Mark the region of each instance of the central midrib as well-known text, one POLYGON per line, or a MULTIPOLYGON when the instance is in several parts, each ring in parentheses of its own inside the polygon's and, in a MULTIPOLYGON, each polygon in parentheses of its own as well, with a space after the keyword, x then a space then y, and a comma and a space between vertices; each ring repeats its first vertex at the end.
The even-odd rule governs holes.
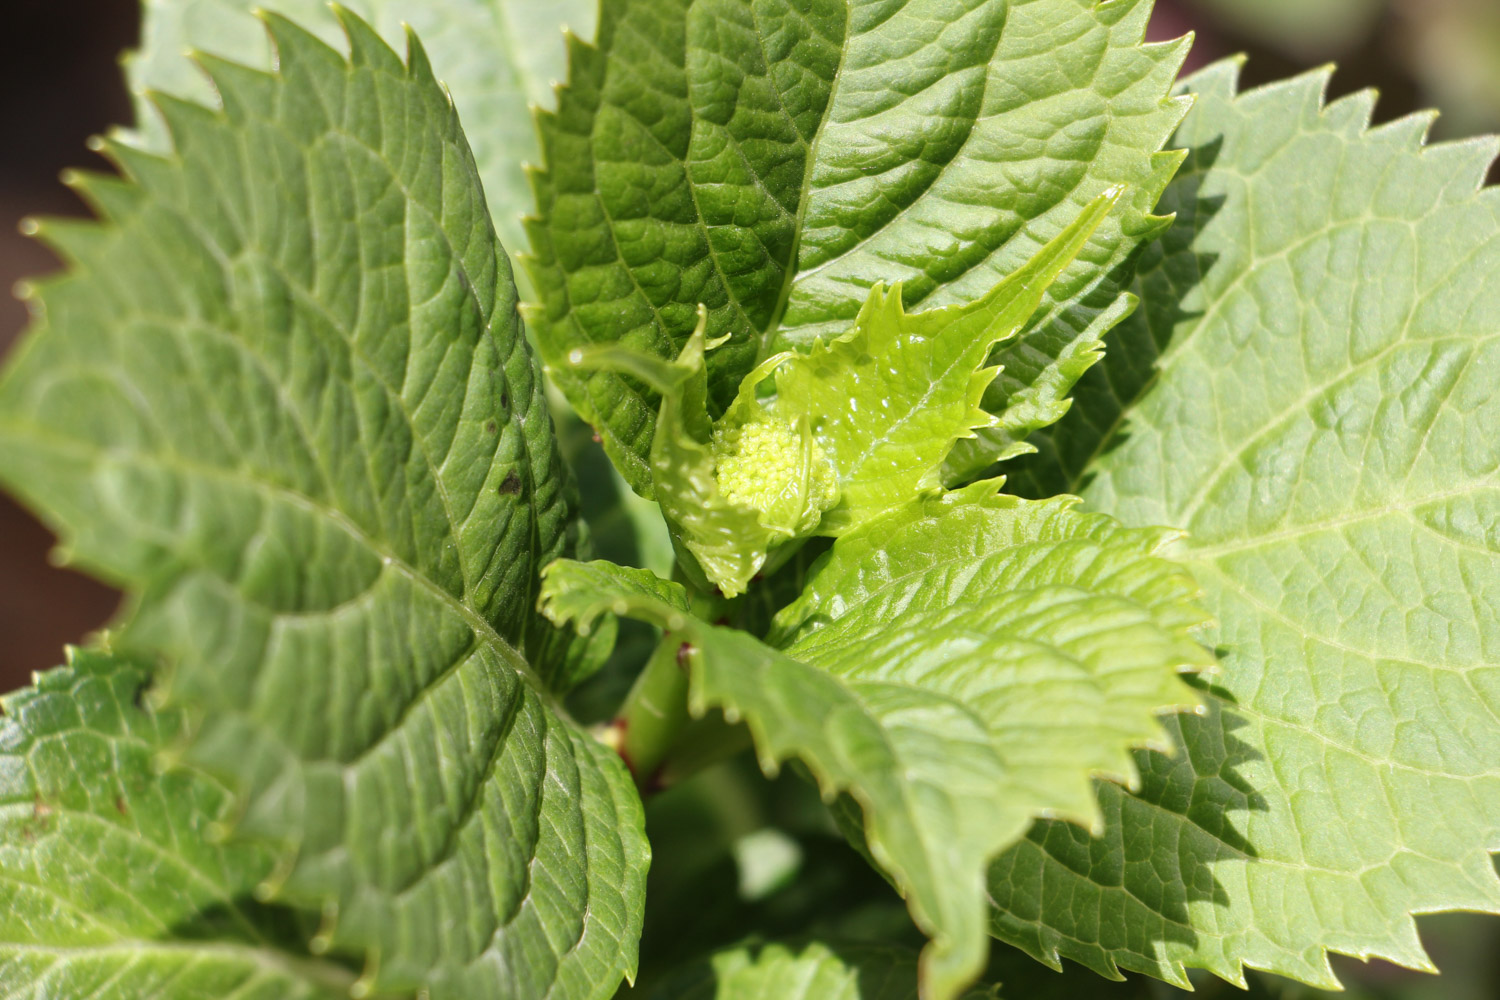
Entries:
MULTIPOLYGON (((845 0, 844 7, 845 17, 837 66, 830 87, 829 95, 807 148, 807 161, 805 166, 794 219, 792 243, 784 271, 782 287, 766 324, 757 334, 756 367, 770 356, 770 347, 776 337, 798 275, 798 262, 813 173, 826 124, 838 97, 845 63, 848 57, 851 35, 850 0, 845 0)), ((757 38, 763 37, 757 29, 757 38)))

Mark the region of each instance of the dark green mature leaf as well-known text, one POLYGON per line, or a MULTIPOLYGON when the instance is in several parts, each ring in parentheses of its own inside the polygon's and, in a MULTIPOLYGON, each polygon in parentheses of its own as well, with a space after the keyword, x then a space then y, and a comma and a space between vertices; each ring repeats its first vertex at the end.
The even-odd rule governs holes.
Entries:
MULTIPOLYGON (((408 24, 423 39, 438 77, 447 86, 463 119, 476 125, 469 137, 495 224, 506 247, 514 252, 525 245, 519 217, 531 208, 531 194, 522 166, 541 159, 530 105, 552 105, 552 84, 566 77, 562 25, 587 38, 593 34, 598 0, 344 0, 343 5, 376 27, 390 45, 401 44, 408 24)), ((343 34, 326 0, 143 0, 142 46, 125 61, 128 82, 138 95, 138 126, 148 147, 160 151, 170 148, 165 124, 145 97, 147 90, 161 91, 202 104, 214 98, 210 81, 183 55, 186 49, 198 50, 239 63, 270 70, 274 51, 251 13, 259 8, 283 15, 332 44, 342 44, 343 34)))
POLYGON ((555 702, 580 665, 553 653, 559 636, 533 609, 538 567, 572 548, 576 525, 534 363, 521 336, 513 288, 456 115, 417 44, 406 66, 362 21, 346 16, 352 60, 276 17, 277 76, 209 60, 223 112, 161 98, 178 152, 170 159, 113 146, 131 181, 97 177, 79 182, 108 223, 47 223, 41 230, 74 266, 42 289, 38 326, 0 382, 0 477, 56 525, 78 562, 130 591, 133 613, 119 643, 172 664, 168 695, 201 715, 193 753, 244 793, 241 834, 275 839, 281 867, 257 892, 322 910, 326 921, 314 944, 372 956, 363 989, 428 990, 433 997, 606 996, 632 967, 646 860, 639 800, 620 761, 562 715, 555 702))
POLYGON ((733 629, 708 626, 691 615, 685 590, 646 573, 601 563, 557 562, 546 571, 542 607, 558 621, 588 624, 607 613, 642 618, 691 644, 693 712, 717 707, 748 724, 766 769, 793 755, 805 761, 828 795, 847 790, 861 807, 869 853, 901 890, 919 927, 933 939, 923 959, 925 995, 950 998, 975 978, 983 964, 981 873, 990 858, 1020 837, 1036 815, 1062 815, 1089 823, 1098 817, 1089 775, 1102 772, 1133 779, 1127 748, 1162 738, 1153 713, 1193 705, 1196 700, 1175 672, 1209 662, 1187 633, 1203 621, 1192 600, 1197 588, 1174 565, 1154 556, 1164 533, 1126 529, 1105 517, 1074 513, 1071 500, 1034 503, 996 495, 993 482, 914 504, 842 537, 810 580, 805 595, 777 618, 770 638, 785 654, 733 629))
MULTIPOLYGON (((694 330, 699 303, 709 308, 708 338, 731 338, 710 360, 710 397, 721 411, 755 363, 786 347, 804 348, 847 331, 875 282, 904 282, 904 302, 941 306, 974 301, 1019 267, 1111 185, 1124 184, 1129 196, 1055 288, 1031 335, 1003 359, 1009 369, 988 403, 998 413, 1022 406, 1003 426, 1015 437, 1029 420, 1060 416, 1057 400, 1093 355, 1104 314, 1118 319, 1116 268, 1163 224, 1148 213, 1179 158, 1157 153, 1186 106, 1165 98, 1185 44, 1142 46, 1150 0, 737 0, 606 0, 597 48, 577 43, 557 112, 540 116, 547 170, 536 178, 539 218, 530 225, 540 341, 552 365, 590 343, 619 343, 672 360, 694 330)), ((654 394, 621 374, 559 372, 558 380, 637 491, 651 493, 647 462, 657 406, 654 394)), ((997 449, 987 446, 970 452, 967 465, 987 465, 997 449)))
POLYGON ((220 842, 213 830, 233 812, 230 792, 203 775, 177 768, 160 771, 158 758, 182 740, 185 722, 180 712, 155 713, 138 705, 148 675, 142 668, 97 652, 71 652, 69 666, 38 675, 36 686, 4 697, 0 730, 0 992, 13 997, 88 997, 97 1000, 126 1000, 169 995, 177 1000, 330 1000, 347 996, 357 974, 338 964, 298 953, 297 916, 257 904, 250 894, 275 864, 275 854, 261 845, 220 842))
POLYGON ((1043 957, 1067 956, 1106 973, 1125 967, 1183 983, 1186 965, 1241 982, 1243 964, 1333 987, 1326 950, 1430 968, 1410 915, 1453 908, 1500 912, 1500 887, 1489 851, 1500 845, 1500 621, 1500 439, 1500 190, 1478 190, 1500 144, 1490 140, 1423 148, 1427 115, 1367 129, 1374 96, 1365 92, 1325 106, 1326 71, 1238 95, 1236 65, 1223 63, 1187 82, 1198 102, 1178 139, 1194 153, 1165 200, 1184 220, 1140 278, 1143 306, 1030 473, 1033 489, 1080 483, 1091 504, 1133 523, 1176 523, 1191 533, 1182 551, 1221 623, 1222 691, 1207 719, 1180 719, 1181 759, 1143 758, 1144 789, 1135 797, 1104 789, 1108 834, 1086 843, 1061 826, 1041 827, 992 872, 997 934, 1043 957))

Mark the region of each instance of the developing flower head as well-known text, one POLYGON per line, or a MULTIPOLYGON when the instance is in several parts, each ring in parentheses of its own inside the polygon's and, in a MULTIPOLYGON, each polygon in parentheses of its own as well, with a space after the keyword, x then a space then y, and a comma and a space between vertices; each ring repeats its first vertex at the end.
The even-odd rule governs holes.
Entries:
POLYGON ((757 510, 766 527, 791 536, 804 536, 815 528, 825 512, 838 501, 839 492, 836 473, 826 454, 805 424, 794 425, 762 411, 755 419, 743 424, 721 427, 715 430, 713 446, 717 461, 715 475, 721 493, 728 501, 757 510))

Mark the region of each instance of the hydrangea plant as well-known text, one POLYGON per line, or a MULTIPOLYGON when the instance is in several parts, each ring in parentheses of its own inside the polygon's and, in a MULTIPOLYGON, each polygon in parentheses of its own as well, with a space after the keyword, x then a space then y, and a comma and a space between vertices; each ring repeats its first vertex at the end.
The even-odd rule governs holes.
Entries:
POLYGON ((1371 128, 1372 95, 1325 101, 1326 70, 1241 93, 1233 60, 1178 80, 1189 42, 1145 43, 1151 0, 601 0, 365 0, 329 11, 309 0, 145 0, 143 43, 126 68, 142 99, 137 123, 98 142, 116 170, 67 176, 99 219, 29 223, 68 267, 21 290, 35 323, 0 378, 0 480, 58 531, 66 559, 127 592, 120 620, 2 704, 0 755, 0 993, 35 997, 832 998, 1091 995, 1128 972, 1187 987, 1193 969, 1242 985, 1250 967, 1331 989, 1330 952, 1430 969, 1412 915, 1500 905, 1500 388, 1500 193, 1482 188, 1495 140, 1426 146, 1427 115, 1371 128))

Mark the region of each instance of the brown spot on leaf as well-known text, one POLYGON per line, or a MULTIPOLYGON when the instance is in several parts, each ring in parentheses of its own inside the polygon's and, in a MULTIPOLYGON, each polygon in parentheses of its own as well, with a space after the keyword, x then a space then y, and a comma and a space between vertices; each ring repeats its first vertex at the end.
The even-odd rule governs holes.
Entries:
POLYGON ((128 808, 123 795, 117 795, 114 800, 114 805, 117 812, 122 816, 128 815, 128 808))
POLYGON ((492 435, 498 433, 498 422, 492 419, 485 424, 486 432, 492 435))
POLYGON ((497 492, 502 496, 519 494, 521 490, 521 479, 513 468, 498 487, 497 492))

